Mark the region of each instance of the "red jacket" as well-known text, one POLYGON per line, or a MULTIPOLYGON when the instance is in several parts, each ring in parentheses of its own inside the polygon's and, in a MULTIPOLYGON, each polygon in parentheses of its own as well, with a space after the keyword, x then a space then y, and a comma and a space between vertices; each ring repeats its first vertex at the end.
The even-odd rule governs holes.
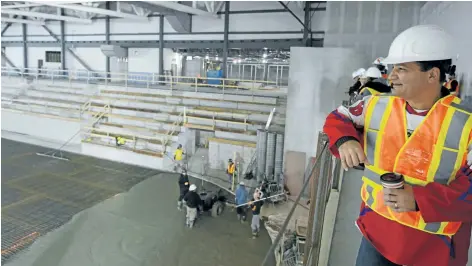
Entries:
MULTIPOLYGON (((466 164, 457 174, 457 178, 447 186, 437 183, 431 183, 423 187, 419 186, 414 187, 414 196, 422 215, 426 222, 455 221, 463 221, 462 225, 458 232, 452 238, 426 233, 387 219, 372 211, 362 203, 357 224, 364 237, 369 240, 384 257, 397 264, 412 266, 466 266, 468 259, 468 249, 470 244, 472 219, 472 169, 466 164)), ((339 158, 339 154, 335 142, 341 138, 348 136, 353 137, 362 143, 360 135, 350 118, 336 110, 326 117, 324 132, 329 136, 329 145, 330 151, 339 158)), ((363 104, 356 105, 348 109, 350 113, 362 113, 363 104)), ((415 111, 410 107, 406 109, 410 113, 415 111)), ((425 113, 415 115, 427 115, 425 113)))

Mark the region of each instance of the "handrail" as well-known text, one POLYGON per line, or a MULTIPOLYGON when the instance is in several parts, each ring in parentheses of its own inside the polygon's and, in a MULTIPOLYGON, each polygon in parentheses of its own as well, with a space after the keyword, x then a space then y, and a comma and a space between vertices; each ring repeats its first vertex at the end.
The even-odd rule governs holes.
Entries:
MULTIPOLYGON (((165 154, 168 145, 174 134, 178 126, 179 128, 183 123, 184 112, 183 112, 180 113, 176 121, 175 120, 171 127, 166 133, 163 139, 165 140, 162 142, 164 146, 164 151, 163 151, 165 154)), ((185 111, 185 107, 184 109, 185 111)))
POLYGON ((37 80, 46 78, 51 79, 53 83, 55 79, 64 79, 70 82, 73 80, 83 80, 89 83, 109 85, 110 84, 120 86, 124 83, 125 87, 130 86, 130 83, 140 83, 148 88, 151 86, 165 85, 170 86, 171 90, 179 88, 173 85, 185 85, 194 87, 197 92, 199 87, 212 87, 221 89, 224 94, 226 89, 255 91, 262 90, 267 90, 266 86, 273 90, 278 90, 282 86, 278 81, 247 79, 200 77, 173 76, 169 75, 161 75, 154 73, 148 73, 144 74, 136 73, 121 73, 98 71, 74 70, 49 69, 27 68, 23 68, 21 72, 17 70, 7 67, 1 67, 2 74, 11 75, 29 76, 33 77, 37 80))
POLYGON ((266 266, 269 258, 277 248, 280 253, 278 257, 281 261, 291 264, 295 259, 299 264, 296 265, 312 266, 318 265, 320 253, 323 230, 324 217, 327 203, 332 189, 338 189, 339 175, 336 171, 341 172, 340 163, 339 159, 333 160, 333 157, 327 148, 328 141, 326 136, 321 131, 318 138, 318 148, 315 163, 305 171, 304 183, 300 192, 282 226, 278 231, 278 234, 266 255, 262 266, 266 266), (303 256, 295 255, 291 253, 292 257, 285 258, 285 246, 284 239, 288 225, 293 215, 295 210, 298 206, 301 198, 309 184, 311 184, 310 193, 310 211, 308 218, 307 234, 305 238, 305 250, 298 250, 299 254, 303 252, 303 256))

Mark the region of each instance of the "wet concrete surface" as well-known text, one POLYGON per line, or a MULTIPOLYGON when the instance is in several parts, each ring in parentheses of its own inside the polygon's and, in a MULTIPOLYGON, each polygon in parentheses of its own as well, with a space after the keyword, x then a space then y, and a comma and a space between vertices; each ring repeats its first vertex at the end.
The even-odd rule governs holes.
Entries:
MULTIPOLYGON (((262 232, 258 239, 251 239, 250 223, 242 224, 235 219, 236 213, 227 207, 222 216, 215 218, 205 214, 201 216, 193 229, 185 228, 185 213, 176 209, 178 191, 176 182, 177 174, 160 174, 138 184, 128 192, 120 194, 78 214, 68 223, 36 241, 29 250, 7 265, 11 266, 28 265, 62 265, 66 266, 101 265, 145 266, 150 265, 195 266, 204 265, 221 266, 244 265, 259 265, 270 245, 270 240, 266 232, 262 232)), ((206 189, 211 189, 211 185, 206 185, 206 189)), ((195 181, 199 186, 201 182, 195 181)))
MULTIPOLYGON (((18 266, 32 265, 37 266, 114 265, 132 266, 163 265, 167 266, 206 265, 224 266, 241 265, 260 265, 271 243, 269 237, 264 229, 258 239, 252 239, 249 222, 242 224, 236 220, 236 213, 230 208, 226 208, 222 216, 214 218, 205 213, 197 222, 194 229, 185 228, 185 213, 177 210, 176 203, 178 195, 177 174, 156 172, 152 177, 141 178, 139 183, 129 189, 128 182, 121 185, 120 181, 132 176, 148 174, 148 170, 121 164, 121 171, 107 171, 119 167, 112 162, 100 160, 75 154, 70 154, 72 161, 52 163, 45 158, 33 155, 39 147, 2 139, 2 236, 4 232, 4 222, 16 230, 20 229, 34 218, 39 221, 50 221, 55 216, 52 210, 57 205, 51 204, 46 206, 36 204, 41 197, 47 196, 48 202, 61 203, 65 206, 85 207, 91 200, 79 201, 70 197, 81 193, 72 191, 70 186, 42 191, 49 185, 40 183, 49 179, 73 181, 76 177, 81 182, 74 187, 88 186, 100 190, 107 199, 91 205, 74 215, 71 210, 71 219, 39 236, 29 248, 13 256, 5 265, 18 266), (28 201, 16 199, 12 204, 4 207, 3 196, 15 188, 29 188, 28 201), (8 167, 25 171, 29 168, 35 174, 10 172, 8 167), (21 211, 25 211, 26 216, 15 216, 21 211), (36 203, 29 209, 25 209, 30 202, 36 203), (117 188, 130 190, 126 192, 119 192, 117 188), (3 178, 7 173, 13 180, 3 178)), ((205 184, 206 190, 215 190, 213 185, 205 184)), ((201 180, 191 180, 201 189, 201 180)), ((89 194, 93 198, 99 198, 89 194)))

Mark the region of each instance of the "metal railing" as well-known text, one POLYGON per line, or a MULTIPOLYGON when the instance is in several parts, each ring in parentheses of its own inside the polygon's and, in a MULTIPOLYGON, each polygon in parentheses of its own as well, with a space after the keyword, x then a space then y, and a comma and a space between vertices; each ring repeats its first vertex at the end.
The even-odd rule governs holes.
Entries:
POLYGON ((168 147, 170 142, 171 144, 171 140, 177 129, 183 124, 184 118, 185 109, 184 107, 184 112, 180 113, 177 119, 167 131, 164 137, 162 142, 163 144, 163 152, 164 154, 167 150, 167 145, 168 147))
POLYGON ((294 202, 292 207, 282 226, 276 228, 274 231, 278 232, 276 237, 267 253, 262 266, 270 265, 270 259, 275 253, 275 258, 278 266, 317 266, 320 257, 321 241, 323 234, 323 228, 325 212, 331 190, 339 190, 340 175, 342 170, 340 160, 333 157, 327 148, 328 144, 327 136, 321 132, 319 134, 316 160, 308 169, 305 173, 304 183, 300 193, 294 202), (310 198, 308 206, 309 210, 308 221, 305 223, 299 223, 303 220, 298 217, 294 217, 295 209, 304 207, 300 202, 305 190, 309 187, 310 198))
MULTIPOLYGON (((249 125, 248 121, 249 115, 241 115, 239 116, 242 121, 237 121, 225 120, 221 118, 218 118, 218 113, 216 112, 211 112, 212 117, 203 117, 188 115, 193 113, 197 113, 197 111, 196 110, 188 109, 184 106, 183 119, 183 125, 187 125, 188 123, 189 118, 194 120, 198 120, 211 121, 211 125, 201 124, 203 125, 197 124, 203 128, 206 128, 210 130, 215 130, 216 128, 217 122, 219 122, 227 124, 242 125, 243 129, 241 130, 248 131, 249 129, 249 125)), ((233 117, 238 115, 233 114, 233 117)), ((234 129, 238 129, 240 128, 236 128, 234 129)))
POLYGON ((281 89, 281 85, 277 81, 251 80, 228 78, 192 77, 165 75, 161 75, 154 73, 135 73, 131 72, 119 73, 99 71, 75 70, 47 69, 28 68, 18 69, 3 67, 1 69, 2 76, 12 77, 18 76, 35 80, 49 80, 53 83, 56 81, 68 81, 70 85, 73 82, 81 82, 89 84, 132 87, 159 88, 166 88, 172 90, 187 90, 191 88, 196 92, 202 89, 211 87, 212 88, 219 89, 222 94, 229 90, 264 91, 277 91, 281 89))

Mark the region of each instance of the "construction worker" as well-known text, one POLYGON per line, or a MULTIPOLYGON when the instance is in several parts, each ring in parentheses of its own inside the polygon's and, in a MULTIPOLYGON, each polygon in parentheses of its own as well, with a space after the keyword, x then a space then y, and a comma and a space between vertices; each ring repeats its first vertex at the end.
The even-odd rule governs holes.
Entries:
POLYGON ((448 78, 447 82, 444 83, 444 87, 446 87, 449 91, 450 93, 456 95, 454 96, 460 97, 460 93, 459 95, 460 89, 460 85, 458 81, 456 79, 455 71, 457 66, 453 65, 450 70, 448 76, 448 78))
POLYGON ((178 210, 181 210, 183 203, 183 199, 189 190, 190 183, 189 180, 186 170, 183 170, 179 178, 178 182, 180 195, 179 194, 178 202, 177 206, 178 210))
POLYGON ((387 75, 388 69, 388 65, 384 64, 383 62, 384 58, 382 57, 377 57, 372 64, 381 72, 381 76, 384 80, 388 80, 388 73, 387 75))
POLYGON ((229 159, 228 162, 227 170, 226 171, 228 175, 230 185, 229 190, 232 190, 233 180, 233 179, 235 173, 236 167, 232 159, 229 159))
POLYGON ((125 144, 126 142, 126 141, 123 137, 117 136, 115 137, 116 145, 117 146, 121 146, 125 144))
POLYGON ((453 38, 439 27, 432 25, 421 25, 412 27, 399 34, 391 44, 388 57, 382 62, 395 65, 389 77, 393 85, 392 95, 379 95, 367 97, 348 108, 340 107, 326 118, 324 129, 329 138, 329 148, 335 156, 340 157, 344 170, 364 162, 367 168, 363 171, 361 194, 362 201, 360 214, 356 223, 363 236, 355 265, 368 265, 463 266, 467 264, 472 222, 472 172, 470 159, 472 155, 472 108, 462 103, 460 99, 452 95, 442 85, 455 56, 453 38), (364 131, 362 142, 355 127, 363 127, 364 131))
POLYGON ((174 153, 174 159, 175 163, 174 167, 174 171, 177 171, 179 167, 183 169, 182 161, 184 153, 183 148, 181 144, 180 143, 174 153))
POLYGON ((199 194, 196 191, 197 188, 195 184, 191 184, 189 188, 189 192, 184 195, 183 199, 186 205, 186 224, 189 228, 193 228, 198 212, 198 208, 202 205, 202 201, 199 194))
MULTIPOLYGON (((247 203, 248 199, 248 192, 243 181, 241 181, 236 191, 235 195, 235 199, 236 205, 239 205, 247 203)), ((244 222, 246 219, 246 206, 241 206, 236 208, 237 216, 239 221, 244 222)))
POLYGON ((262 195, 260 191, 257 188, 255 192, 254 192, 252 200, 249 203, 252 213, 252 219, 251 223, 252 235, 254 239, 258 236, 260 229, 260 213, 263 202, 264 201, 260 200, 262 195))
POLYGON ((357 96, 361 87, 360 77, 364 74, 366 70, 364 68, 360 68, 358 69, 352 73, 352 77, 354 82, 354 84, 350 87, 348 92, 350 97, 353 98, 357 96))

